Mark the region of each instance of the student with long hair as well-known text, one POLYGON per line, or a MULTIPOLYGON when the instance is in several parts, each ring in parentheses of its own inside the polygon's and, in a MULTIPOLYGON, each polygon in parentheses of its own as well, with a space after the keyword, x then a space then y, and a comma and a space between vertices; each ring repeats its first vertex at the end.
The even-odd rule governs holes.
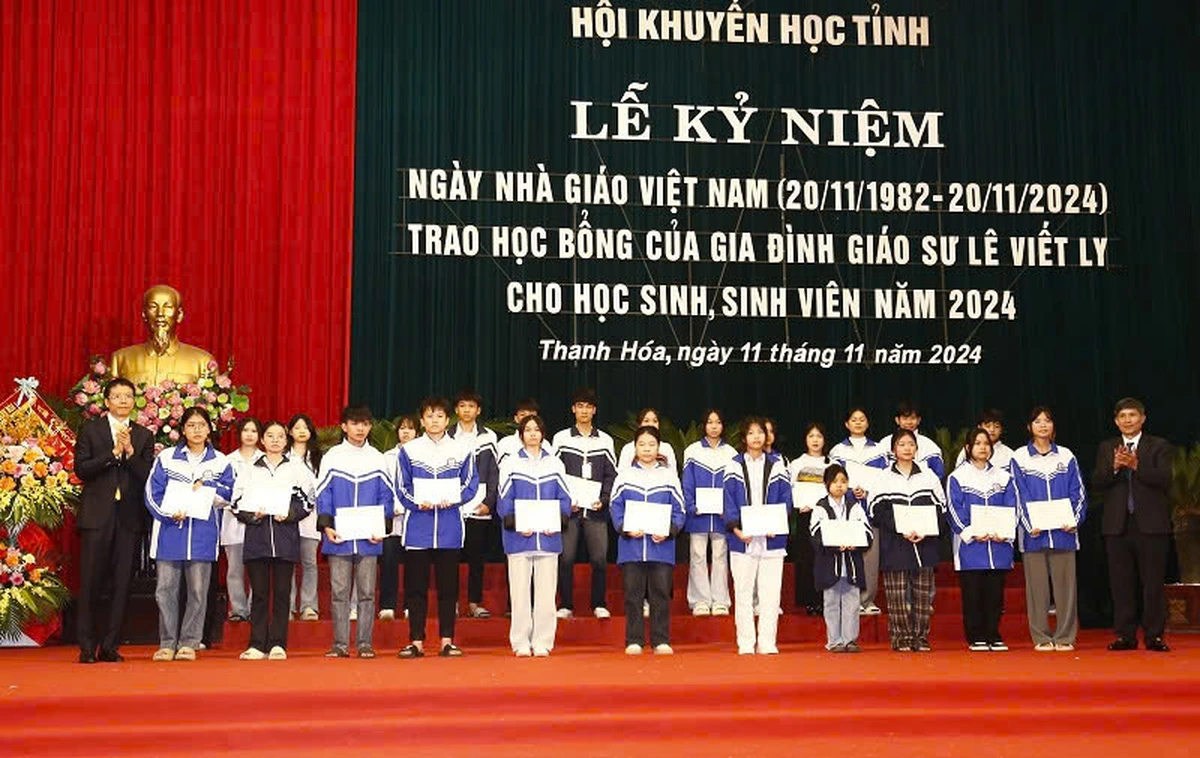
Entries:
MULTIPOLYGON (((226 588, 230 605, 228 619, 232 622, 243 622, 249 618, 250 607, 246 587, 246 576, 243 557, 245 524, 236 518, 230 517, 222 520, 220 541, 226 557, 226 588)), ((262 455, 261 444, 262 423, 253 417, 245 416, 234 425, 240 447, 227 456, 234 468, 235 478, 246 474, 262 455)))
MULTIPOLYGON (((384 540, 379 583, 379 620, 394 620, 399 606, 400 568, 404 562, 403 532, 404 520, 402 512, 393 520, 393 528, 388 537, 384 540)), ((419 432, 419 422, 414 415, 403 415, 397 421, 397 445, 383 454, 394 490, 399 491, 399 452, 403 446, 416 438, 419 432)))
MULTIPOLYGON (((660 430, 660 439, 661 435, 660 421, 658 411, 651 406, 640 410, 635 420, 635 427, 650 426, 660 430)), ((632 464, 636 456, 634 440, 630 440, 622 447, 618 456, 617 465, 618 472, 632 464)), ((660 455, 671 470, 679 471, 675 452, 669 442, 660 442, 660 455)))
POLYGON ((816 584, 823 591, 823 611, 827 635, 826 649, 835 653, 857 653, 862 651, 857 642, 860 627, 859 610, 860 591, 864 583, 862 549, 852 544, 825 546, 823 531, 826 524, 836 521, 850 521, 859 524, 869 546, 873 535, 862 504, 848 489, 849 480, 844 468, 835 462, 823 470, 823 482, 828 494, 819 499, 812 510, 810 534, 814 547, 814 570, 816 584))
POLYGON ((690 562, 687 595, 688 603, 694 615, 728 615, 730 606, 728 554, 723 517, 723 487, 726 467, 737 451, 723 439, 725 428, 723 417, 718 409, 708 409, 703 416, 703 437, 685 449, 682 486, 686 516, 685 530, 689 533, 690 562), (702 498, 707 511, 714 498, 718 498, 722 513, 699 513, 698 508, 702 498), (711 569, 708 557, 710 545, 712 553, 711 569))
MULTIPOLYGON (((297 614, 302 621, 316 621, 319 617, 317 558, 321 541, 317 528, 317 514, 315 507, 299 522, 300 550, 300 582, 293 578, 290 600, 291 614, 297 614)), ((305 465, 314 476, 318 474, 323 453, 318 442, 317 429, 311 418, 305 414, 296 414, 287 423, 289 439, 289 457, 305 465)))
MULTIPOLYGON (((794 590, 796 607, 804 608, 809 616, 820 616, 823 612, 823 604, 814 583, 814 561, 815 557, 810 528, 813 509, 819 497, 806 502, 795 501, 796 525, 793 530, 794 590)), ((791 461, 788 467, 793 487, 798 484, 825 487, 824 475, 827 468, 833 464, 826 452, 826 434, 824 426, 818 422, 809 422, 804 428, 805 452, 791 461)))
POLYGON ((1018 544, 1023 554, 1028 623, 1035 650, 1041 652, 1073 652, 1078 628, 1076 553, 1080 547, 1078 529, 1087 515, 1087 497, 1078 462, 1070 449, 1056 443, 1056 426, 1052 409, 1038 405, 1030 413, 1027 427, 1031 437, 1029 444, 1015 450, 1010 467, 1019 502, 1018 544), (1072 516, 1059 528, 1044 530, 1034 528, 1031 518, 1031 510, 1044 507, 1053 500, 1068 500, 1072 516), (1054 630, 1050 630, 1048 616, 1052 588, 1057 621, 1054 630))
MULTIPOLYGON (((857 499, 866 501, 870 482, 856 481, 855 466, 883 470, 889 466, 888 452, 886 448, 867 437, 870 424, 868 414, 864 406, 852 406, 847 412, 844 425, 849 435, 830 450, 830 458, 847 469, 850 480, 851 491, 857 499)), ((880 537, 877 527, 873 528, 873 537, 870 548, 864 552, 864 586, 861 599, 861 614, 876 615, 881 612, 876 602, 878 586, 880 537)))

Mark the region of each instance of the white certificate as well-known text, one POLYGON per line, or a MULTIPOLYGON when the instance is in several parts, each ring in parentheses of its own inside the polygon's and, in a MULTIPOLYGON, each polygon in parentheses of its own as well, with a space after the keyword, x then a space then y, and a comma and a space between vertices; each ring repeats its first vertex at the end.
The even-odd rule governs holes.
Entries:
POLYGON ((248 490, 239 505, 241 511, 253 514, 261 512, 269 516, 289 516, 292 494, 291 490, 276 486, 262 486, 248 490))
POLYGON ((866 526, 864 522, 856 520, 838 520, 821 520, 820 525, 822 544, 827 547, 867 547, 866 526))
POLYGON ((865 491, 871 491, 876 478, 880 474, 880 469, 874 468, 861 463, 850 461, 846 461, 844 467, 846 468, 849 480, 849 488, 852 490, 860 488, 865 491))
POLYGON ((574 476, 568 475, 565 478, 573 504, 585 509, 592 509, 594 503, 599 501, 601 496, 601 482, 574 476))
POLYGON ((928 505, 896 505, 893 510, 897 533, 903 535, 914 533, 923 537, 939 535, 939 529, 936 506, 928 505))
POLYGON ((385 522, 385 507, 381 505, 372 505, 349 508, 340 508, 335 515, 335 530, 340 538, 347 541, 352 540, 376 538, 382 538, 386 536, 385 522))
POLYGON ((990 506, 972 505, 970 530, 974 536, 996 535, 1004 539, 1014 539, 1016 534, 1016 508, 990 506))
POLYGON ((561 519, 560 502, 555 500, 516 499, 515 504, 515 531, 522 533, 557 533, 561 531, 561 519))
POLYGON ((172 514, 183 512, 189 518, 206 520, 210 518, 216 492, 215 488, 204 486, 194 490, 192 484, 171 480, 167 485, 164 495, 162 508, 165 513, 172 514))
POLYGON ((811 510, 821 498, 826 495, 826 490, 823 483, 813 482, 795 482, 792 487, 794 505, 799 509, 806 509, 811 510))
POLYGON ((785 504, 768 504, 753 506, 745 506, 740 509, 741 530, 745 536, 786 536, 789 532, 787 509, 785 504))
POLYGON ((452 506, 460 505, 462 499, 460 482, 457 477, 440 479, 413 478, 414 492, 414 500, 418 505, 425 503, 436 506, 442 503, 447 503, 452 506))
POLYGON ((715 515, 719 516, 723 514, 724 502, 723 489, 715 487, 698 487, 695 492, 696 500, 696 511, 698 515, 715 515))
POLYGON ((1067 526, 1075 527, 1077 521, 1070 500, 1064 498, 1045 501, 1029 501, 1028 506, 1031 526, 1035 530, 1043 531, 1060 530, 1067 526))
POLYGON ((623 528, 623 532, 634 533, 642 532, 647 535, 668 536, 670 531, 671 504, 629 500, 626 504, 623 528))

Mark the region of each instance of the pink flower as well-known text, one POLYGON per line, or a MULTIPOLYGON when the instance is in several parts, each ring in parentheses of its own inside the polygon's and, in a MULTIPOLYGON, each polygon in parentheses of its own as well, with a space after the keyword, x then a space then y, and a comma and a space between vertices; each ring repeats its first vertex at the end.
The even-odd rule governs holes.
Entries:
POLYGON ((216 382, 217 386, 223 389, 229 389, 232 385, 232 381, 228 375, 223 374, 216 377, 216 382))
POLYGON ((7 434, 2 435, 4 436, 0 436, 0 446, 8 446, 13 444, 14 442, 13 438, 7 434))
POLYGON ((161 388, 165 391, 170 391, 176 389, 176 384, 173 380, 167 379, 161 383, 161 388))
POLYGON ((234 412, 232 408, 227 408, 220 412, 220 420, 224 423, 228 423, 234 420, 234 412))
POLYGON ((23 574, 19 573, 14 573, 11 580, 13 587, 22 587, 25 581, 23 574))
POLYGON ((219 367, 217 362, 214 360, 208 362, 206 367, 208 372, 212 373, 217 371, 219 367))
POLYGON ((88 380, 83 383, 82 388, 83 392, 89 395, 97 394, 101 388, 99 383, 93 380, 88 380))
POLYGON ((63 470, 63 466, 61 462, 56 462, 50 463, 49 470, 50 473, 56 475, 63 470))
POLYGON ((88 395, 83 392, 79 392, 73 398, 76 405, 81 406, 86 406, 89 400, 88 395))
POLYGON ((179 432, 176 430, 171 430, 168 435, 168 438, 173 442, 177 442, 180 438, 179 432))
POLYGON ((181 418, 185 409, 180 405, 175 405, 171 411, 171 417, 177 420, 181 418))
POLYGON ((144 395, 148 401, 153 400, 158 400, 161 396, 161 392, 160 388, 154 386, 145 388, 144 395))
POLYGON ((155 455, 159 454, 163 450, 165 445, 157 441, 154 446, 154 451, 155 455))
POLYGON ((99 376, 106 374, 107 370, 107 364, 103 361, 98 361, 92 365, 92 369, 93 373, 99 376))
POLYGON ((102 409, 98 403, 92 403, 88 408, 88 413, 92 415, 97 416, 101 414, 102 409))
POLYGON ((138 425, 145 426, 147 425, 149 420, 146 412, 144 411, 137 414, 136 422, 138 425))
POLYGON ((204 402, 210 404, 215 403, 217 396, 215 392, 209 391, 204 393, 204 402))
POLYGON ((168 399, 168 404, 172 406, 178 407, 182 404, 182 400, 178 394, 172 394, 168 399))
POLYGON ((202 390, 198 385, 194 384, 189 384, 186 388, 186 393, 188 397, 194 398, 198 397, 202 394, 202 390))

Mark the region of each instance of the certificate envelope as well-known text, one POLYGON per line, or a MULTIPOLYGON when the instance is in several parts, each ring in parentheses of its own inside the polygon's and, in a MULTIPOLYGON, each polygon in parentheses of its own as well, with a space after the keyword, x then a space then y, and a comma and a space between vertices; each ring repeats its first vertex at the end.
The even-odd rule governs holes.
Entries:
POLYGON ((414 478, 414 499, 417 504, 426 503, 434 506, 445 502, 455 507, 462 502, 460 481, 456 478, 436 479, 414 478))
POLYGON ((591 509, 594 503, 600 500, 601 490, 601 482, 574 476, 568 475, 565 478, 573 504, 582 508, 591 509))
POLYGON ((167 485, 164 495, 162 510, 171 514, 184 512, 188 518, 206 520, 210 518, 216 491, 213 487, 202 486, 198 489, 193 489, 193 484, 170 480, 167 485))
POLYGON ((844 467, 846 468, 849 480, 849 487, 851 490, 860 488, 866 491, 870 491, 880 470, 855 461, 846 461, 844 467))
POLYGON ((722 488, 710 487, 698 487, 695 492, 696 500, 696 511, 698 515, 715 515, 719 516, 723 514, 724 500, 722 488))
POLYGON ((971 509, 971 531, 977 535, 994 534, 1004 539, 1014 539, 1016 534, 1016 512, 1015 508, 991 506, 973 505, 971 509))
POLYGON ((862 521, 837 519, 820 521, 822 544, 827 547, 867 547, 866 525, 862 521))
POLYGON ((897 505, 893 507, 897 533, 904 535, 915 533, 919 536, 938 536, 939 530, 936 506, 928 505, 911 506, 907 505, 897 505))
POLYGON ((540 533, 557 533, 561 531, 561 521, 560 502, 555 500, 516 499, 515 504, 515 531, 522 534, 527 532, 540 533))
POLYGON ((1078 523, 1069 499, 1062 498, 1043 501, 1029 501, 1028 506, 1031 525, 1033 529, 1041 531, 1060 530, 1065 526, 1073 526, 1078 523))
POLYGON ((290 489, 274 486, 268 486, 249 489, 239 505, 242 512, 256 513, 261 512, 270 516, 281 516, 286 517, 290 512, 292 493, 290 489))
POLYGON ((347 541, 360 539, 381 538, 386 536, 385 521, 385 508, 381 505, 373 505, 339 509, 335 515, 335 530, 340 538, 347 541))
POLYGON ((809 509, 813 508, 820 499, 826 495, 826 490, 823 483, 813 482, 795 482, 792 487, 794 505, 798 508, 805 508, 809 509))
POLYGON ((789 532, 787 509, 784 504, 765 504, 754 506, 745 506, 740 509, 740 515, 742 524, 741 529, 746 536, 786 536, 789 532))
POLYGON ((647 535, 668 536, 670 532, 671 503, 657 503, 631 500, 626 502, 625 514, 622 528, 624 532, 641 532, 647 535))

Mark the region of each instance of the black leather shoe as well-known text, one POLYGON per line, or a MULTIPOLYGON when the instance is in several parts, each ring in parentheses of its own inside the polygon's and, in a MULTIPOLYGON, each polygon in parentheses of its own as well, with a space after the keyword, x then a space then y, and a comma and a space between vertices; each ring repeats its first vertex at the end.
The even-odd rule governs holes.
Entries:
POLYGON ((1125 651, 1136 650, 1138 646, 1136 640, 1122 637, 1119 637, 1107 646, 1109 651, 1125 651))
POLYGON ((1164 640, 1160 637, 1150 639, 1146 642, 1145 646, 1147 650, 1157 652, 1170 652, 1170 648, 1164 640))
POLYGON ((101 650, 98 656, 98 660, 102 662, 115 663, 123 662, 124 660, 123 656, 118 652, 114 650, 101 650))
POLYGON ((94 652, 90 651, 81 651, 79 655, 79 663, 84 664, 93 664, 97 662, 97 658, 94 652))

